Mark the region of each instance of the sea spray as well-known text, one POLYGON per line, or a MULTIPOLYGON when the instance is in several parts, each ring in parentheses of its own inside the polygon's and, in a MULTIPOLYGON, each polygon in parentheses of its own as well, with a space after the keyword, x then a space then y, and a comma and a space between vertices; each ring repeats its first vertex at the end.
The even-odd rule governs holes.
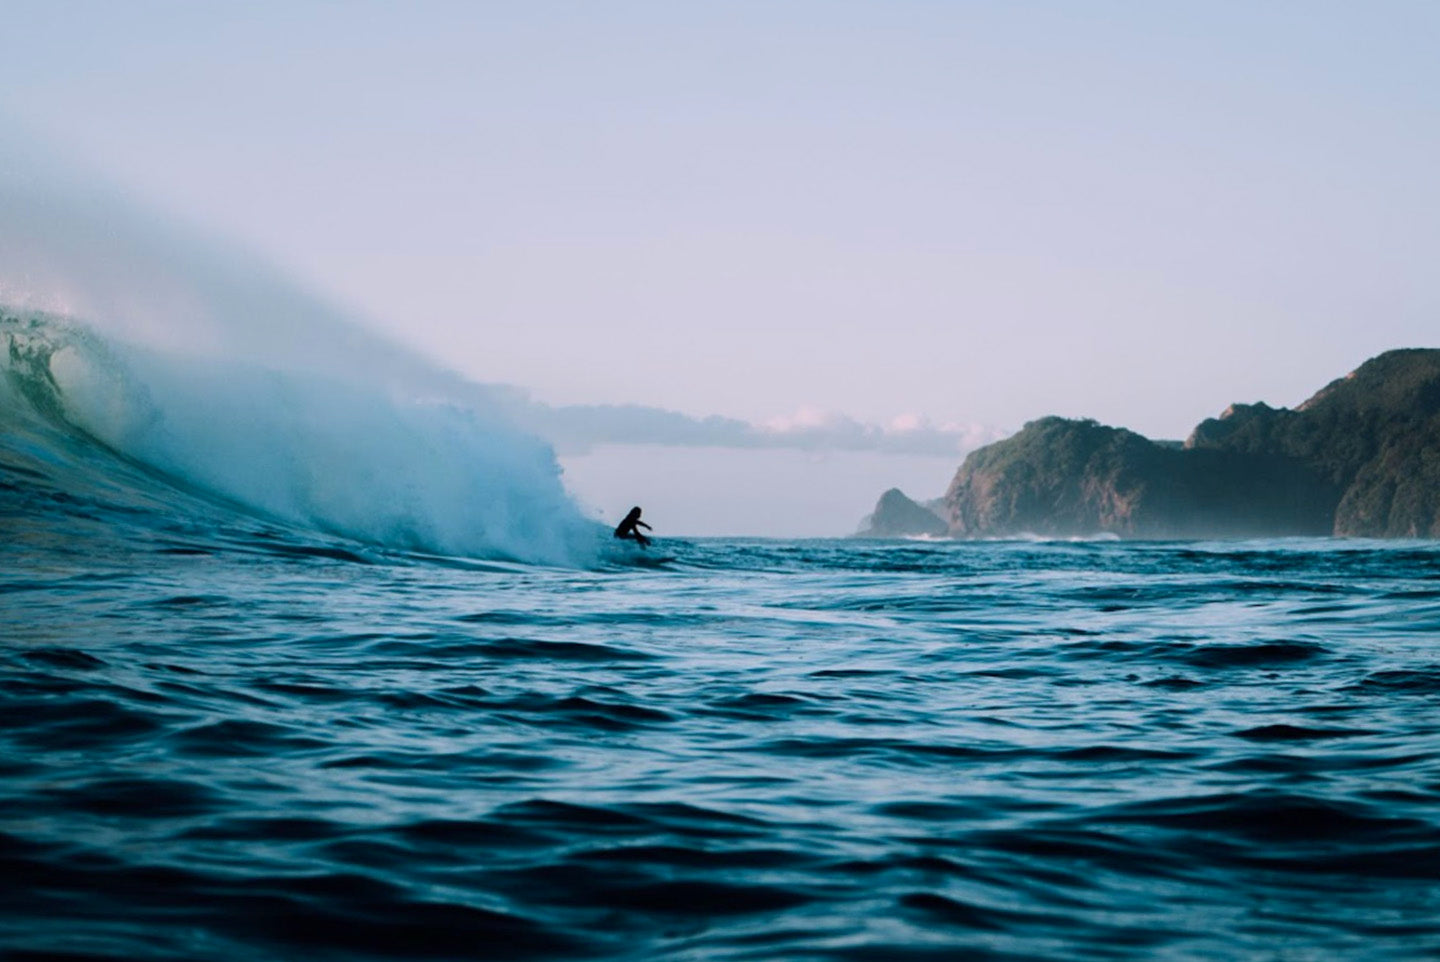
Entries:
POLYGON ((6 398, 179 482, 280 520, 393 548, 559 564, 593 564, 602 532, 580 512, 564 489, 553 452, 546 443, 514 427, 505 414, 504 390, 473 384, 374 334, 245 254, 146 214, 112 192, 42 169, 13 149, 0 150, 0 297, 0 337, 12 396, 6 398))

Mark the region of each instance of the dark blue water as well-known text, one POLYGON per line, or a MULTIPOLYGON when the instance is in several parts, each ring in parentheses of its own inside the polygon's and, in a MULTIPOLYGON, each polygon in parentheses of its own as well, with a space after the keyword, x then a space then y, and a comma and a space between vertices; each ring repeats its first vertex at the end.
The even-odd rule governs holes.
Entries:
POLYGON ((12 452, 0 474, 5 539, 0 546, 0 878, 0 945, 15 959, 1413 959, 1440 951, 1440 546, 1344 542, 951 544, 749 541, 661 542, 678 560, 661 566, 573 570, 424 558, 308 535, 133 485, 69 485, 12 452))

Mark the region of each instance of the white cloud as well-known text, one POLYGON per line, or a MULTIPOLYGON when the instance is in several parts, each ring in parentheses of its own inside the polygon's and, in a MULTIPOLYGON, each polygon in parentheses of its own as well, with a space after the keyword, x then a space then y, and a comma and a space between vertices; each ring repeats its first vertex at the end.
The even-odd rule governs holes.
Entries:
POLYGON ((949 423, 938 426, 919 414, 903 414, 884 424, 862 422, 844 414, 813 407, 803 407, 794 412, 755 423, 720 416, 696 417, 669 410, 639 405, 582 405, 552 406, 537 402, 520 390, 506 392, 512 417, 523 427, 551 441, 564 454, 582 453, 600 445, 649 444, 682 447, 713 447, 747 449, 781 449, 819 452, 842 451, 961 457, 970 450, 1004 436, 1004 432, 982 425, 949 423))

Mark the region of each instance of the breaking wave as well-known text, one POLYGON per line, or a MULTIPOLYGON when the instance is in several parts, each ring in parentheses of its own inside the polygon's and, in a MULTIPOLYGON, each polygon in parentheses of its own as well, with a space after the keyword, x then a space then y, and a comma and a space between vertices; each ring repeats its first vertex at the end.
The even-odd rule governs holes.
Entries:
MULTIPOLYGON (((597 526, 584 519, 563 488, 552 449, 471 405, 441 398, 406 397, 362 383, 210 358, 181 357, 106 340, 92 330, 54 316, 0 312, 0 398, 6 447, 55 471, 111 473, 105 457, 130 466, 131 485, 172 488, 261 517, 387 548, 559 564, 589 564, 597 550, 597 526)), ((63 491, 77 486, 72 476, 58 485, 63 491)))
MULTIPOLYGON (((601 545, 599 525, 587 519, 566 492, 552 448, 509 422, 503 389, 474 384, 380 337, 246 253, 150 214, 89 178, 58 173, 64 167, 0 141, 0 439, 11 460, 102 473, 127 465, 136 485, 164 485, 265 518, 393 549, 570 565, 592 564, 601 545)), ((89 482, 70 476, 60 488, 89 482)))

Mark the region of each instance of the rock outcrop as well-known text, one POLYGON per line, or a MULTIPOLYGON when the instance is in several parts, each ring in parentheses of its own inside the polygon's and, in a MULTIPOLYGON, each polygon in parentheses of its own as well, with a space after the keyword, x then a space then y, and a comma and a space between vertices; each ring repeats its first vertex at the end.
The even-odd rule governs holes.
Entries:
POLYGON ((932 509, 915 502, 897 488, 892 488, 881 495, 873 513, 863 521, 857 536, 882 538, 893 537, 933 536, 944 537, 948 532, 949 526, 945 520, 932 509))
POLYGON ((1087 536, 1106 532, 1129 538, 1166 538, 1328 535, 1387 537, 1440 537, 1440 350, 1389 351, 1332 383, 1294 410, 1272 408, 1264 404, 1232 405, 1221 417, 1200 423, 1183 446, 1151 441, 1133 432, 1088 421, 1050 417, 1029 423, 1017 435, 969 454, 942 501, 949 534, 954 537, 1087 536))

